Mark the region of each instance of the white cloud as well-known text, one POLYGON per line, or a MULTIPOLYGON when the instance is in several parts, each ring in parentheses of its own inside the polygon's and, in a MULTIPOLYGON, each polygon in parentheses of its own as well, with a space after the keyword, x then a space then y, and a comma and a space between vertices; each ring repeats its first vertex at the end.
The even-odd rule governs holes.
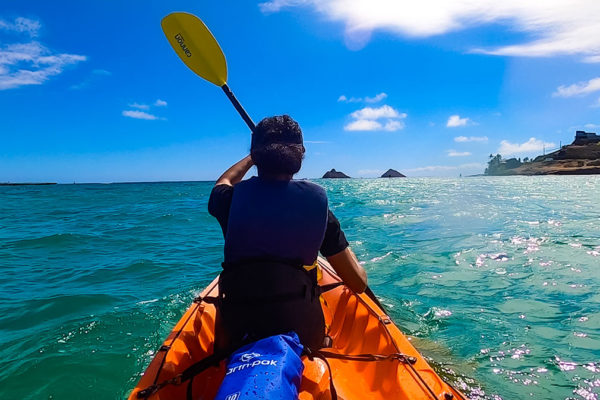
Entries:
POLYGON ((466 118, 462 118, 458 115, 453 115, 449 117, 449 118, 446 125, 448 127, 455 127, 466 126, 470 121, 470 119, 465 117, 466 118))
POLYGON ((326 141, 312 140, 304 140, 303 142, 306 144, 327 144, 331 143, 330 141, 326 141))
POLYGON ((344 129, 347 131, 375 131, 379 130, 392 131, 400 130, 404 128, 404 124, 401 120, 407 117, 407 113, 401 113, 387 104, 377 108, 367 107, 357 110, 350 114, 350 117, 355 120, 345 125, 344 129))
POLYGON ((147 110, 151 107, 150 106, 146 104, 142 104, 134 102, 128 105, 130 107, 139 109, 143 110, 147 110))
POLYGON ((36 41, 26 43, 20 43, 10 44, 0 48, 0 90, 5 90, 27 85, 39 85, 43 83, 53 76, 59 75, 67 66, 76 64, 87 59, 85 56, 70 54, 60 54, 54 53, 36 41))
POLYGON ((343 95, 340 96, 337 101, 339 102, 354 103, 362 102, 369 103, 375 103, 379 102, 383 100, 389 96, 385 93, 383 92, 371 97, 367 96, 363 98, 361 97, 352 97, 348 98, 347 96, 343 95))
POLYGON ((416 2, 385 0, 271 0, 258 5, 264 13, 278 12, 283 8, 308 5, 332 21, 341 21, 345 26, 345 39, 349 47, 365 45, 374 30, 384 30, 406 37, 428 37, 489 25, 500 25, 505 27, 507 31, 520 32, 531 38, 521 42, 495 48, 474 50, 488 54, 532 57, 581 54, 586 62, 600 62, 600 2, 596 0, 557 0, 535 1, 511 0, 457 0, 453 1, 441 0, 427 0, 416 2))
POLYGON ((449 157, 460 157, 469 156, 472 154, 469 152, 459 152, 455 150, 448 150, 447 152, 449 157))
POLYGON ((359 119, 348 124, 343 128, 347 131, 372 131, 381 130, 383 127, 383 125, 377 121, 364 119, 359 119))
POLYGON ((368 119, 391 118, 405 118, 406 114, 402 114, 393 108, 388 105, 384 105, 378 108, 366 107, 356 111, 351 114, 352 117, 356 119, 368 119))
MULTIPOLYGON (((405 126, 403 121, 397 120, 388 120, 384 126, 383 127, 384 130, 389 131, 395 131, 403 129, 405 126)), ((402 118, 406 117, 406 113, 402 113, 402 118)))
POLYGON ((352 97, 348 98, 347 96, 343 95, 341 95, 338 99, 337 101, 339 102, 352 103, 357 103, 362 102, 365 100, 362 98, 352 97))
POLYGON ((486 164, 476 163, 469 163, 456 166, 451 166, 437 165, 421 167, 414 168, 410 169, 406 169, 407 172, 433 172, 454 171, 468 169, 484 168, 486 164))
POLYGON ((585 82, 581 82, 567 86, 563 85, 559 86, 553 94, 554 97, 571 97, 575 96, 588 94, 596 91, 600 91, 600 77, 589 80, 590 81, 585 82))
POLYGON ((589 56, 584 59, 585 62, 592 63, 599 63, 600 61, 600 55, 592 55, 594 56, 589 56))
POLYGON ((454 141, 459 143, 464 142, 487 142, 489 137, 485 136, 480 137, 472 136, 468 137, 464 136, 459 136, 454 138, 454 141))
MULTIPOLYGON (((37 41, 30 41, 25 43, 10 43, 0 47, 0 90, 12 89, 27 85, 40 85, 53 76, 61 74, 66 67, 86 60, 86 56, 63 53, 55 53, 37 41)), ((41 25, 40 21, 19 17, 11 21, 0 19, 0 30, 22 34, 26 34, 31 38, 38 36, 41 25)))
POLYGON ((383 92, 378 94, 373 97, 365 97, 364 100, 365 102, 370 103, 376 103, 381 101, 387 98, 389 96, 385 93, 383 92))
MULTIPOLYGON (((149 110, 151 106, 147 104, 134 102, 128 105, 130 107, 143 110, 149 110)), ((152 106, 157 107, 165 107, 169 104, 165 101, 160 99, 157 99, 152 105, 152 106)))
POLYGON ((600 128, 600 124, 596 124, 590 123, 589 124, 585 124, 584 127, 584 128, 589 129, 593 129, 600 128))
POLYGON ((25 33, 32 37, 37 37, 40 29, 41 29, 41 25, 40 21, 30 19, 22 17, 17 17, 12 21, 8 21, 0 18, 0 30, 19 33, 25 33))
MULTIPOLYGON (((145 111, 151 110, 151 105, 143 103, 133 102, 135 103, 128 104, 128 107, 138 109, 136 110, 126 110, 122 112, 122 115, 128 117, 137 119, 152 120, 165 119, 149 113, 145 111), (143 109, 144 111, 138 111, 143 109)), ((167 102, 158 98, 152 105, 152 106, 157 107, 167 107, 167 102)))
POLYGON ((555 143, 547 142, 531 137, 529 140, 521 144, 517 143, 511 143, 506 140, 501 140, 500 147, 497 152, 505 156, 518 154, 523 153, 532 153, 541 151, 545 148, 546 150, 550 150, 557 146, 555 143))
POLYGON ((123 116, 132 118, 136 119, 151 120, 157 120, 160 118, 156 116, 143 111, 131 110, 126 110, 122 112, 123 116))

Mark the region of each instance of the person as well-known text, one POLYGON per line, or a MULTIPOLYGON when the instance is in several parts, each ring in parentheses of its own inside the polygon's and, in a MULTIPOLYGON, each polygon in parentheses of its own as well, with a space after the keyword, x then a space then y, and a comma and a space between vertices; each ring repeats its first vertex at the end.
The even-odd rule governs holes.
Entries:
POLYGON ((297 333, 302 344, 311 348, 320 348, 326 332, 317 283, 317 259, 319 251, 329 262, 348 288, 360 294, 368 286, 366 273, 349 246, 338 220, 329 208, 325 191, 319 185, 303 180, 294 180, 293 176, 300 170, 305 151, 302 132, 297 122, 287 115, 265 118, 259 123, 252 135, 250 154, 226 170, 217 181, 210 195, 208 206, 209 213, 219 221, 225 239, 223 269, 219 282, 220 297, 218 318, 224 332, 217 332, 216 336, 225 335, 228 339, 215 338, 229 343, 248 338, 259 338, 292 331, 297 333), (241 181, 253 164, 257 167, 258 176, 241 181))

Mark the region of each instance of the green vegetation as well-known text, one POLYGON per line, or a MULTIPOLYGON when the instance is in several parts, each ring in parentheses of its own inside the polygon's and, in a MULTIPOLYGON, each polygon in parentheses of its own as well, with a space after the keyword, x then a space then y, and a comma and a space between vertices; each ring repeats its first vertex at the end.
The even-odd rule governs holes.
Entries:
POLYGON ((527 157, 522 161, 518 158, 503 159, 501 155, 499 154, 494 155, 490 153, 489 157, 488 166, 483 174, 488 175, 507 175, 511 173, 508 171, 517 168, 530 161, 527 157))

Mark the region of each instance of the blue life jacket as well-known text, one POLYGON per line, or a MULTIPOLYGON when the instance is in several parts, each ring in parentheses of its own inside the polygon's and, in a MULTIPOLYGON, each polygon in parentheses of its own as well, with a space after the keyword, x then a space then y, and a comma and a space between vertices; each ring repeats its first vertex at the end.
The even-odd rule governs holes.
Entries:
POLYGON ((286 260, 305 265, 312 265, 316 259, 325 234, 327 224, 328 206, 326 193, 320 186, 306 181, 282 181, 268 180, 258 177, 253 177, 235 185, 230 210, 224 248, 225 264, 258 259, 286 260))

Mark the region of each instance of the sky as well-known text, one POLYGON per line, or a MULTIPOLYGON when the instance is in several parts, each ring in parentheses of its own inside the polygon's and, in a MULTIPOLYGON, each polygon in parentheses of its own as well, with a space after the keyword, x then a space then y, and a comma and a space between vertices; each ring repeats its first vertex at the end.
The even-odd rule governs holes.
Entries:
POLYGON ((0 182, 98 182, 212 180, 250 151, 250 132, 220 89, 198 77, 179 60, 161 31, 160 20, 172 11, 187 11, 200 17, 212 31, 226 55, 229 73, 228 84, 255 122, 269 115, 289 114, 302 125, 307 152, 299 178, 317 178, 332 167, 354 177, 377 177, 391 167, 411 177, 482 174, 491 153, 508 157, 533 157, 572 142, 575 130, 600 131, 600 5, 597 0, 478 0, 400 2, 392 0, 272 0, 233 2, 218 0, 190 1, 37 1, 0 3, 0 182))

